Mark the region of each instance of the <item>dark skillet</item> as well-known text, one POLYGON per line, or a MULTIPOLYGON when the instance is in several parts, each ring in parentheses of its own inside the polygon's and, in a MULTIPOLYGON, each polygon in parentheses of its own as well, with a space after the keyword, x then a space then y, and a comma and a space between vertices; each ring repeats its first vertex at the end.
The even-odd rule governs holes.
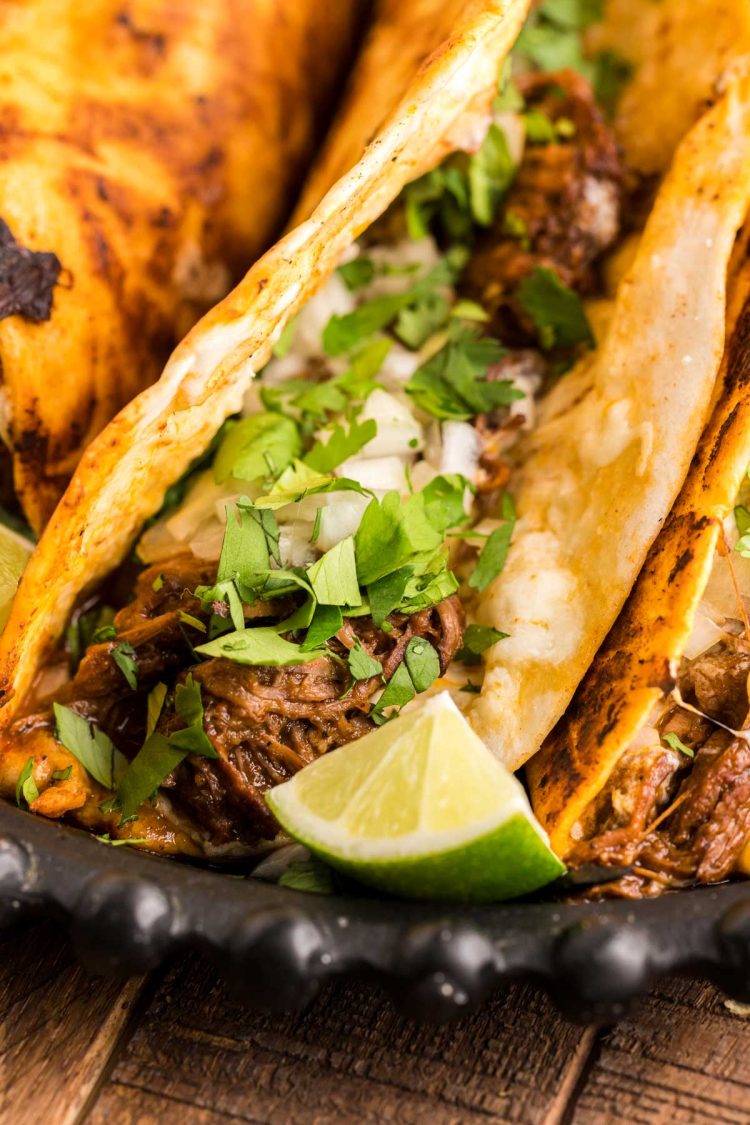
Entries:
POLYGON ((305 1005, 325 980, 334 977, 367 977, 385 985, 403 1012, 426 1021, 460 1017, 515 977, 533 977, 542 982, 566 1014, 582 1021, 612 1021, 660 976, 678 973, 714 980, 734 998, 750 1001, 750 882, 669 894, 655 901, 578 904, 536 900, 476 908, 375 899, 357 890, 334 896, 314 895, 141 854, 130 848, 108 846, 80 831, 36 817, 0 801, 0 920, 6 928, 34 915, 58 916, 67 925, 80 961, 93 972, 125 976, 145 972, 179 949, 199 949, 211 955, 228 984, 254 1007, 282 1011, 305 1005))

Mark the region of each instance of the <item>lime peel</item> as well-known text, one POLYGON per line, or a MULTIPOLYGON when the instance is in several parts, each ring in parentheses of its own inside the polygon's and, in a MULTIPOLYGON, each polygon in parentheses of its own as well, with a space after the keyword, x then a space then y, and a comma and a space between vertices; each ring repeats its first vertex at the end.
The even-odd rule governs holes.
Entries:
POLYGON ((549 847, 546 835, 534 817, 522 786, 489 751, 470 726, 446 691, 383 727, 317 761, 290 780, 266 794, 267 802, 286 831, 331 865, 366 883, 404 897, 472 901, 497 901, 530 893, 562 874, 565 869, 549 847))

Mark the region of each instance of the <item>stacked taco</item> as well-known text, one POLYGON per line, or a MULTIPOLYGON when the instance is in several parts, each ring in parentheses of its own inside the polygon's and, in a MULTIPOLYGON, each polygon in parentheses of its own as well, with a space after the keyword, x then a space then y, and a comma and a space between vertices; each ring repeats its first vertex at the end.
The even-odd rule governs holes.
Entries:
POLYGON ((123 405, 158 376, 174 344, 205 310, 221 298, 276 236, 287 217, 354 45, 366 3, 342 0, 325 10, 308 0, 209 0, 199 4, 150 0, 134 5, 102 0, 83 5, 65 0, 36 0, 23 4, 3 4, 0 13, 0 338, 2 472, 0 503, 20 510, 34 530, 39 532, 64 490, 83 449, 123 405))
MULTIPOLYGON (((127 406, 88 448, 26 571, 0 646, 3 707, 0 787, 33 810, 163 852, 215 857, 257 850, 279 831, 263 795, 323 754, 337 751, 437 692, 448 692, 486 745, 513 771, 535 755, 560 719, 621 609, 682 486, 712 406, 742 277, 742 229, 750 202, 750 79, 724 40, 715 46, 711 101, 663 118, 660 164, 644 167, 633 140, 633 108, 648 86, 634 73, 625 117, 612 121, 613 81, 629 70, 611 45, 614 23, 580 33, 565 5, 422 0, 416 5, 385 4, 364 48, 346 103, 300 203, 297 224, 186 337, 155 384, 127 406)), ((682 51, 686 18, 669 5, 666 57, 682 51)), ((548 743, 542 752, 554 780, 558 763, 548 743)))

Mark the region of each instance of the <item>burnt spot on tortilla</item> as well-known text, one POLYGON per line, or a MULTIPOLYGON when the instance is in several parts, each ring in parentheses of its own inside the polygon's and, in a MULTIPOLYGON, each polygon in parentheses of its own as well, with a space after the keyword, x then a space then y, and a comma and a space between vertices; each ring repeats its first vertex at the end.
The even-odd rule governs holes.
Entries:
POLYGON ((677 558, 670 572, 668 579, 668 584, 671 584, 679 574, 692 560, 694 556, 694 552, 691 548, 687 548, 677 558))
POLYGON ((45 251, 32 251, 17 242, 7 224, 0 217, 0 319, 18 315, 37 324, 50 319, 53 302, 53 291, 63 267, 56 253, 45 251))

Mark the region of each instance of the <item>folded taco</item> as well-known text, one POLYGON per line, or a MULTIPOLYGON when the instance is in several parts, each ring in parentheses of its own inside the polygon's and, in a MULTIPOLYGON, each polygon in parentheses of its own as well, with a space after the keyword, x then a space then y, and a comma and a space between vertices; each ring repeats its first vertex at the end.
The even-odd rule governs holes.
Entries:
POLYGON ((618 621, 601 648, 568 713, 530 765, 529 776, 536 811, 550 833, 555 849, 573 866, 587 868, 588 895, 654 896, 669 888, 720 881, 732 875, 750 873, 750 696, 750 633, 748 617, 750 582, 750 519, 748 473, 750 458, 750 271, 746 231, 734 252, 722 390, 682 491, 618 621))
POLYGON ((422 1, 416 6, 387 5, 366 46, 344 113, 300 204, 303 219, 183 341, 158 382, 127 406, 88 449, 27 570, 0 645, 3 703, 0 787, 33 810, 162 851, 217 856, 255 848, 277 832, 262 794, 320 755, 348 744, 430 693, 448 690, 489 746, 514 769, 535 752, 562 711, 619 610, 680 487, 709 411, 724 344, 727 275, 735 239, 750 204, 750 81, 741 70, 726 72, 721 92, 682 139, 660 184, 643 185, 619 147, 596 92, 611 86, 612 58, 588 57, 554 4, 535 9, 516 46, 514 79, 505 64, 529 5, 422 1), (579 68, 548 69, 539 46, 557 38, 579 68), (386 61, 399 41, 410 43, 410 71, 400 59, 389 83, 386 61))
POLYGON ((38 532, 62 493, 84 448, 124 403, 157 378, 173 346, 203 312, 225 294, 276 235, 286 218, 354 46, 364 3, 347 0, 325 7, 307 0, 278 0, 273 4, 241 0, 124 4, 103 0, 85 4, 34 0, 24 4, 3 4, 0 13, 0 329, 2 502, 14 506, 16 497, 28 521, 38 532))

